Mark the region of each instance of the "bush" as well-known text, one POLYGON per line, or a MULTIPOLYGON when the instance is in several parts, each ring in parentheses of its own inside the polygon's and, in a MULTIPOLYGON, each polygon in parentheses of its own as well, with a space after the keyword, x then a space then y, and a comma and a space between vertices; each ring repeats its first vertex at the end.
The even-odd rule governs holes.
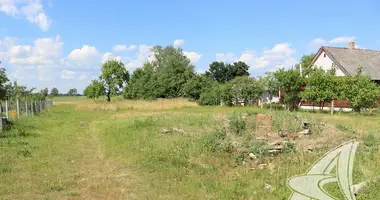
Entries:
POLYGON ((228 138, 227 137, 226 133, 222 131, 217 131, 215 132, 206 134, 202 136, 200 140, 201 142, 202 148, 207 151, 210 152, 219 153, 217 152, 224 153, 228 153, 232 152, 233 148, 232 144, 228 138))
POLYGON ((293 142, 289 142, 289 141, 285 143, 284 146, 283 150, 281 151, 284 153, 295 153, 296 151, 296 144, 293 142))
POLYGON ((202 106, 215 106, 220 105, 220 98, 218 94, 212 91, 207 92, 203 93, 200 95, 199 104, 202 106))
POLYGON ((248 153, 252 153, 256 156, 265 156, 269 155, 269 146, 267 142, 259 140, 254 140, 249 143, 248 144, 247 149, 248 147, 248 153))
POLYGON ((242 136, 246 128, 247 122, 246 124, 246 120, 242 118, 242 114, 240 113, 234 112, 228 117, 229 123, 229 128, 234 134, 238 136, 242 136))
POLYGON ((364 135, 363 141, 364 145, 368 147, 375 147, 379 145, 380 143, 380 141, 374 136, 375 135, 371 133, 369 134, 365 136, 364 135))

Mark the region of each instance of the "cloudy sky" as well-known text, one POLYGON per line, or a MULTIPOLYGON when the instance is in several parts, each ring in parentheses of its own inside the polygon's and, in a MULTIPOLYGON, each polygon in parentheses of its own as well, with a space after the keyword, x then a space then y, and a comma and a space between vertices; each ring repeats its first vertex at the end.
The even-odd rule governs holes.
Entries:
POLYGON ((96 78, 100 72, 100 67, 103 62, 110 59, 119 59, 123 61, 130 72, 139 67, 147 60, 152 45, 172 45, 183 48, 186 55, 191 59, 198 72, 206 71, 209 63, 215 60, 230 62, 242 60, 251 66, 250 71, 253 76, 261 75, 266 71, 273 70, 281 66, 290 67, 304 54, 315 52, 322 45, 347 47, 347 41, 355 41, 359 48, 380 49, 380 2, 376 0, 334 0, 305 1, 297 0, 272 0, 264 1, 242 0, 211 0, 207 1, 199 0, 188 1, 172 0, 145 0, 135 1, 115 0, 111 1, 101 0, 0 0, 0 65, 5 68, 10 79, 31 87, 56 87, 62 92, 66 92, 70 88, 76 87, 81 92, 91 79, 96 78))

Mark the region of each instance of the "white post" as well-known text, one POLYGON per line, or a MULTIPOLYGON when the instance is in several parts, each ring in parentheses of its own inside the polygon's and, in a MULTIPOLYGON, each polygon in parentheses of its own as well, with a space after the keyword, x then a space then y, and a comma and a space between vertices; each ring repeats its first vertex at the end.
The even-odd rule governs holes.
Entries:
POLYGON ((34 110, 33 101, 31 101, 30 105, 31 103, 31 113, 33 117, 34 115, 34 110))
POLYGON ((6 117, 8 121, 9 119, 8 106, 8 100, 5 101, 5 105, 6 117))
POLYGON ((20 119, 20 115, 19 104, 19 98, 18 100, 17 98, 16 103, 17 109, 16 107, 17 111, 17 119, 19 120, 20 119))
POLYGON ((26 100, 25 105, 25 112, 27 116, 28 114, 28 105, 26 100))

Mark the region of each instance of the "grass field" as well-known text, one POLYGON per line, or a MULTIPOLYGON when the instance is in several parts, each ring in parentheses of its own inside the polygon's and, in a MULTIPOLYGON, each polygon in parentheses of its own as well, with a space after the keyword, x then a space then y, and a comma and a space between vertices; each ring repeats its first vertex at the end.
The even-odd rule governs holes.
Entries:
MULTIPOLYGON (((318 158, 333 147, 356 137, 360 142, 355 160, 354 183, 372 179, 380 175, 380 160, 379 141, 380 115, 358 116, 350 114, 337 115, 302 113, 296 113, 313 123, 325 122, 326 126, 325 130, 315 131, 311 135, 297 140, 298 147, 313 146, 313 151, 308 153, 290 148, 289 151, 275 156, 264 155, 254 160, 243 158, 241 154, 234 153, 236 149, 224 144, 233 144, 249 142, 246 146, 253 147, 259 143, 251 138, 264 137, 278 129, 293 129, 291 118, 295 113, 289 114, 285 111, 271 111, 245 107, 234 108, 224 107, 200 107, 194 103, 182 99, 151 101, 121 101, 110 104, 90 101, 82 97, 73 99, 53 98, 57 103, 54 108, 41 114, 37 117, 23 119, 11 130, 2 134, 0 138, 0 199, 177 199, 288 199, 291 192, 286 185, 288 178, 305 173, 318 158), (247 124, 241 136, 230 130, 226 125, 232 122, 234 113, 248 113, 247 124), (271 114, 275 117, 270 124, 255 119, 255 113, 271 114), (178 132, 162 134, 161 130, 175 128, 182 130, 178 132), (218 133, 225 131, 227 135, 225 138, 218 137, 218 133), (267 183, 272 188, 264 188, 267 183)), ((380 184, 375 182, 370 184, 364 193, 359 195, 356 199, 378 199, 380 184)), ((327 188, 333 194, 338 195, 338 189, 333 184, 327 188)))

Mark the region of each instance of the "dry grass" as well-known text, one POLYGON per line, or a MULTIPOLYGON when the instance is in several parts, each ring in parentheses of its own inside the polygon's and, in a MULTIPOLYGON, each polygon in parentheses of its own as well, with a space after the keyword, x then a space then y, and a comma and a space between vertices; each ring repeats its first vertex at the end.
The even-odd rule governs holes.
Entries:
POLYGON ((107 102, 61 102, 64 104, 72 104, 76 106, 76 111, 85 110, 90 110, 94 111, 99 110, 111 111, 124 110, 160 110, 173 109, 190 108, 200 106, 195 102, 191 102, 185 99, 181 98, 175 99, 161 99, 152 101, 132 100, 114 101, 109 103, 107 102))

